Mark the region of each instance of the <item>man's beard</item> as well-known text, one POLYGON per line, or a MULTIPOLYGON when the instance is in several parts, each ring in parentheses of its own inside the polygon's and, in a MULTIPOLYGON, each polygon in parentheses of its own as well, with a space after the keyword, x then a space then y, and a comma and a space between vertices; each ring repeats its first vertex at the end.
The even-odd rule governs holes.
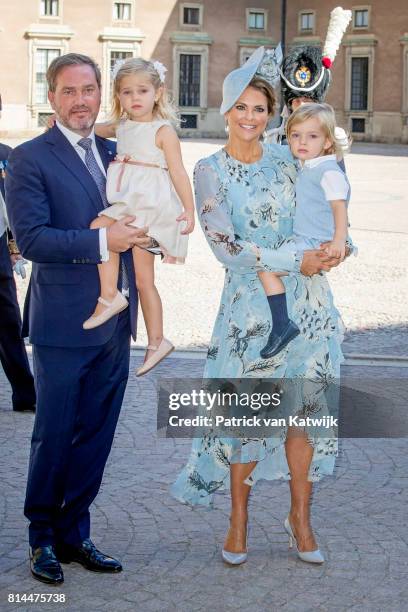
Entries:
POLYGON ((93 115, 89 108, 85 107, 78 108, 72 109, 68 115, 62 115, 57 111, 57 116, 59 120, 63 125, 69 129, 76 131, 80 131, 87 130, 92 128, 96 120, 97 115, 93 115), (79 119, 73 111, 77 112, 81 110, 85 111, 89 114, 87 116, 79 119))

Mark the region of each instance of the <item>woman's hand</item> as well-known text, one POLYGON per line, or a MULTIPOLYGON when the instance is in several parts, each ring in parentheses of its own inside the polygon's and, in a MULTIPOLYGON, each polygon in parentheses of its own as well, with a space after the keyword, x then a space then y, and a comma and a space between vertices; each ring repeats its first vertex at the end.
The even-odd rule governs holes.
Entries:
POLYGON ((181 232, 182 235, 189 234, 193 232, 195 224, 195 218, 194 211, 192 210, 185 210, 176 220, 179 222, 183 221, 187 222, 185 227, 181 232))
POLYGON ((330 257, 322 250, 306 250, 304 252, 300 270, 303 275, 307 276, 311 276, 322 271, 330 271, 331 268, 337 266, 340 262, 340 258, 330 257))

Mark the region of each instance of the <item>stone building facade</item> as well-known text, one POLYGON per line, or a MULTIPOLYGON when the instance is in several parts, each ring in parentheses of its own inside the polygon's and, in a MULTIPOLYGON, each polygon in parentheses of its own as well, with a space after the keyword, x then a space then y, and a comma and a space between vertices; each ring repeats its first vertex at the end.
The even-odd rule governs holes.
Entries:
MULTIPOLYGON (((244 61, 257 46, 275 47, 281 36, 281 0, 204 0, 192 2, 177 0, 129 0, 118 2, 112 0, 38 0, 0 0, 0 47, 3 60, 0 87, 3 99, 3 110, 0 122, 0 133, 38 129, 51 111, 47 101, 45 74, 49 62, 57 55, 68 52, 80 52, 93 56, 101 67, 103 92, 101 116, 108 114, 110 106, 111 69, 116 60, 139 55, 160 60, 168 67, 166 81, 180 107, 183 120, 182 134, 186 136, 221 136, 224 132, 224 121, 218 111, 221 100, 221 87, 224 76, 244 61)), ((343 7, 353 9, 353 24, 349 28, 333 68, 333 81, 328 100, 335 107, 340 125, 347 127, 355 139, 408 142, 408 5, 406 0, 391 0, 387 4, 374 0, 365 6, 343 1, 343 7)), ((323 44, 329 13, 338 3, 330 0, 287 0, 286 39, 288 48, 296 44, 323 44)))

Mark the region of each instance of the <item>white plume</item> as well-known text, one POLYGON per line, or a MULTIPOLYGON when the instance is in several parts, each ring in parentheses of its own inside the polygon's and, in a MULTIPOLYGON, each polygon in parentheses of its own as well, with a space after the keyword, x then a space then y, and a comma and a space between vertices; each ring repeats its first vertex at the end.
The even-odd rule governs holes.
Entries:
POLYGON ((344 155, 349 152, 350 148, 350 139, 346 132, 342 127, 336 126, 335 129, 335 139, 337 143, 341 148, 344 155))
POLYGON ((350 10, 346 10, 341 7, 336 7, 331 13, 325 43, 323 49, 323 57, 329 57, 332 62, 335 57, 343 36, 352 17, 352 13, 350 10))

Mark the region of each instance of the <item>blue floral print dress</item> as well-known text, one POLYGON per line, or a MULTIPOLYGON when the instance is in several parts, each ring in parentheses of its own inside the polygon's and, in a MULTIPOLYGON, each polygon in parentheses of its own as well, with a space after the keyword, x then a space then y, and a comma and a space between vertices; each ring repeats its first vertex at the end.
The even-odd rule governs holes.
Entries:
MULTIPOLYGON (((225 268, 225 281, 220 305, 207 355, 204 378, 306 378, 321 381, 338 378, 343 357, 340 346, 343 336, 343 326, 338 312, 334 306, 331 291, 324 273, 309 278, 300 274, 301 256, 291 238, 295 203, 295 186, 297 167, 287 147, 263 144, 263 157, 255 163, 245 164, 233 158, 223 149, 197 163, 194 173, 196 204, 201 225, 212 251, 225 268), (271 328, 271 317, 265 294, 257 275, 258 270, 285 271, 290 274, 283 276, 290 315, 300 328, 301 334, 276 356, 265 360, 259 354, 266 341, 271 328), (260 258, 256 253, 254 245, 260 246, 260 258)), ((290 479, 284 444, 287 431, 283 427, 280 435, 269 438, 224 438, 211 431, 193 441, 190 458, 171 488, 172 495, 184 503, 211 505, 214 492, 229 487, 229 468, 231 463, 258 462, 246 482, 251 486, 259 479, 290 479)), ((337 447, 337 438, 320 436, 316 430, 306 432, 314 450, 308 480, 316 481, 333 471, 337 447)))

